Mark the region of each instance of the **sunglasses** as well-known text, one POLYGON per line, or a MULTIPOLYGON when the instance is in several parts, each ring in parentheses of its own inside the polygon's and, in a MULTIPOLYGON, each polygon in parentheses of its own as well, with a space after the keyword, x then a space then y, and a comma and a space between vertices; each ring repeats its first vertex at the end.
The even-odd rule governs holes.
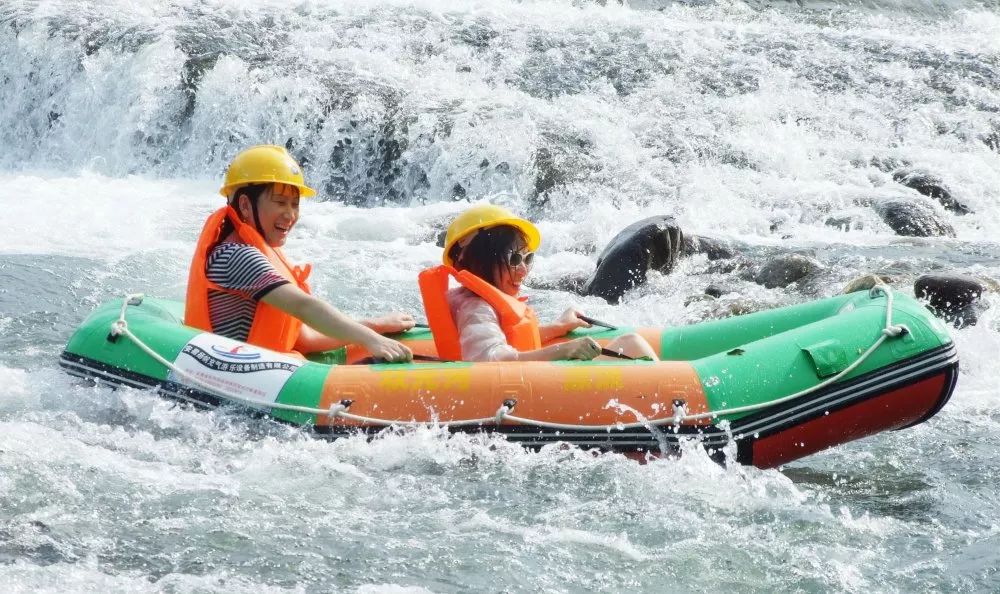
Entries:
POLYGON ((515 268, 523 263, 525 266, 530 268, 533 264, 535 253, 531 252, 524 253, 512 251, 508 252, 506 262, 511 268, 515 268))

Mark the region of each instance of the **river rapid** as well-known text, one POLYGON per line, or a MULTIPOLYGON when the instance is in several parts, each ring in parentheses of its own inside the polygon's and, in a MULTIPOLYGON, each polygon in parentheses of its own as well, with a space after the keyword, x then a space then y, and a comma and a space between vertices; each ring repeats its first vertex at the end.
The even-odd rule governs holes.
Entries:
POLYGON ((127 592, 784 591, 904 592, 1000 590, 1000 396, 996 360, 1000 347, 1000 298, 991 293, 977 325, 952 331, 962 360, 957 392, 938 416, 915 428, 860 440, 771 471, 717 464, 693 446, 681 459, 640 463, 556 447, 532 453, 498 439, 428 429, 332 442, 230 410, 204 412, 178 407, 149 392, 82 385, 59 370, 56 360, 73 328, 98 304, 131 292, 182 299, 193 244, 206 214, 222 203, 216 192, 228 159, 247 144, 285 144, 301 161, 320 198, 306 201, 286 250, 296 260, 313 262, 315 292, 357 317, 398 309, 420 313, 415 273, 440 258, 435 238, 445 220, 471 202, 489 198, 535 218, 545 238, 528 288, 543 318, 573 303, 596 317, 627 325, 683 325, 722 315, 732 306, 775 307, 835 294, 853 277, 877 270, 897 278, 903 291, 924 271, 948 271, 1000 279, 1000 4, 994 1, 645 1, 233 0, 102 1, 6 0, 0 7, 0 585, 4 592, 127 592), (769 289, 716 268, 701 254, 683 259, 672 274, 656 274, 614 306, 559 289, 562 278, 589 274, 603 245, 631 221, 659 214, 674 215, 685 232, 729 241, 756 255, 803 252, 823 267, 808 285, 769 289), (901 238, 870 207, 875 200, 925 199, 955 237, 901 238), (932 172, 973 212, 961 216, 897 183, 881 164, 888 160, 932 172), (726 289, 716 301, 698 297, 710 283, 726 289))

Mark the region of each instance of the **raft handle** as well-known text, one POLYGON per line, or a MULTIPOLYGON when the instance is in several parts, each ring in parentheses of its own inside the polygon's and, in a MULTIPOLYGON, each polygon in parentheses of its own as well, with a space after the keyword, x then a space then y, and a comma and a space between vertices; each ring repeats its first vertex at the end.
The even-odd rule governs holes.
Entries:
POLYGON ((494 421, 496 425, 500 425, 505 417, 511 412, 516 405, 517 401, 516 399, 505 399, 495 414, 494 421))
POLYGON ((672 403, 673 407, 673 421, 675 425, 679 426, 687 415, 687 404, 685 399, 674 399, 672 403))

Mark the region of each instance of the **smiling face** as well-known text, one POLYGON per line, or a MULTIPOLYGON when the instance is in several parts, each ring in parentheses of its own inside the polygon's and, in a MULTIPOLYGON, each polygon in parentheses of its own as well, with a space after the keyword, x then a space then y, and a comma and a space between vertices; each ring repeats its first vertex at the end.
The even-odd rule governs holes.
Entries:
POLYGON ((519 233, 516 240, 509 253, 504 254, 504 259, 497 266, 494 278, 498 281, 497 288, 506 294, 512 296, 518 296, 522 284, 530 272, 530 267, 524 260, 523 256, 528 253, 525 240, 519 233), (510 253, 517 253, 522 255, 521 260, 517 266, 510 266, 509 261, 510 253))
MULTIPOLYGON (((272 247, 280 247, 284 245, 291 230, 299 218, 299 191, 297 187, 284 184, 270 184, 260 195, 257 200, 257 219, 259 226, 266 243, 272 247)), ((252 202, 248 196, 242 194, 239 198, 239 209, 242 220, 255 226, 252 202)))
POLYGON ((513 226, 501 225, 480 230, 460 250, 455 259, 455 267, 459 270, 466 270, 492 284, 507 295, 516 296, 530 269, 530 265, 517 258, 519 264, 513 267, 509 264, 512 253, 527 254, 527 241, 521 232, 513 226))

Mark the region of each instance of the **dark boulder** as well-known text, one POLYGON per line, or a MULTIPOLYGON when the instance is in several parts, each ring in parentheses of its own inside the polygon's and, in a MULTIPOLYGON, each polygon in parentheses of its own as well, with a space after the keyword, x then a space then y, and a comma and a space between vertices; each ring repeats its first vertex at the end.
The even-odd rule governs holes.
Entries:
POLYGON ((893 180, 899 183, 939 202, 949 211, 959 215, 964 215, 970 212, 967 206, 955 199, 951 192, 946 186, 941 178, 929 172, 919 170, 901 169, 892 173, 893 180))
POLYGON ((914 293, 919 298, 927 300, 928 307, 936 315, 952 323, 957 327, 973 325, 977 322, 978 314, 977 304, 986 290, 986 285, 974 277, 954 274, 927 274, 918 278, 914 285, 914 293))
POLYGON ((562 291, 580 294, 583 294, 583 288, 589 277, 586 273, 581 272, 579 273, 572 272, 553 277, 532 276, 528 279, 528 286, 534 290, 539 290, 562 291))
POLYGON ((709 261, 734 258, 738 253, 725 241, 694 235, 684 235, 682 239, 682 255, 705 254, 709 261))
POLYGON ((775 257, 770 260, 759 269, 754 276, 753 280, 767 288, 786 287, 791 284, 798 282, 823 268, 819 262, 809 257, 799 254, 787 254, 775 257))
POLYGON ((752 270, 755 265, 753 260, 747 256, 737 255, 736 257, 728 259, 724 259, 713 261, 707 268, 705 272, 709 274, 729 274, 740 273, 743 278, 752 281, 753 277, 752 270), (743 274, 750 271, 750 274, 743 274))
POLYGON ((940 217, 937 211, 931 206, 922 202, 895 198, 873 202, 873 207, 885 223, 899 235, 917 237, 937 237, 942 236, 955 237, 954 228, 940 217))
POLYGON ((617 303, 625 292, 646 282, 648 271, 653 269, 667 274, 673 269, 682 249, 683 234, 672 216, 653 216, 629 225, 615 236, 599 256, 596 269, 583 287, 583 295, 601 296, 610 303, 617 303))

